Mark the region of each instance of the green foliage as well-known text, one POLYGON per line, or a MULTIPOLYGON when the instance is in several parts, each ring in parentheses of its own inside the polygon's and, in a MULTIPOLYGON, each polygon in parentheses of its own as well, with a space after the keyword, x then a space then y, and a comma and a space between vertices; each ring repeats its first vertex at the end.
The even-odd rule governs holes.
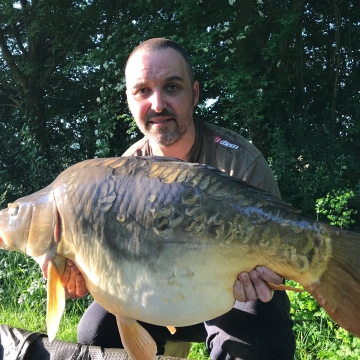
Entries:
MULTIPOLYGON (((16 252, 11 252, 0 250, 0 323, 15 327, 27 329, 31 331, 46 333, 46 281, 43 277, 39 267, 37 263, 29 257, 16 252)), ((59 332, 56 339, 76 342, 77 336, 77 325, 82 315, 93 299, 90 295, 83 298, 75 300, 71 300, 67 299, 65 311, 62 319, 60 323, 59 332)))
POLYGON ((18 253, 1 251, 0 256, 0 303, 4 306, 16 306, 18 304, 24 307, 28 310, 36 311, 40 313, 45 313, 46 309, 46 285, 38 266, 30 257, 22 255, 18 253), (11 298, 8 294, 12 294, 11 298))
MULTIPOLYGON (((4 308, 10 307, 19 311, 31 312, 45 316, 46 312, 46 281, 43 277, 40 269, 38 265, 34 260, 27 256, 16 252, 11 252, 0 250, 0 302, 4 308)), ((67 300, 66 305, 66 312, 77 316, 81 316, 84 310, 88 307, 92 300, 91 295, 75 301, 67 300)))
MULTIPOLYGON (((360 123, 360 96, 357 85, 360 72, 360 55, 359 4, 350 0, 339 2, 311 2, 279 0, 274 2, 256 1, 203 1, 193 0, 169 2, 77 1, 68 3, 58 0, 43 2, 18 2, 7 0, 0 5, 0 43, 3 49, 0 58, 0 140, 3 145, 0 155, 0 193, 7 191, 6 201, 10 202, 47 184, 64 168, 85 158, 121 155, 140 135, 133 123, 127 107, 124 84, 124 68, 128 54, 139 42, 151 37, 165 36, 181 43, 191 56, 196 74, 201 86, 201 101, 195 112, 198 117, 236 131, 251 139, 270 161, 278 180, 283 198, 309 216, 316 218, 316 202, 338 188, 356 192, 360 172, 358 164, 360 123)), ((352 229, 359 228, 359 216, 353 216, 352 229)))
POLYGON ((6 192, 6 190, 2 195, 1 193, 0 200, 0 208, 1 208, 3 203, 5 202, 6 192))
POLYGON ((330 224, 343 228, 347 228, 356 221, 352 219, 352 215, 358 214, 356 209, 349 208, 349 202, 354 199, 355 195, 354 191, 346 189, 339 189, 337 190, 333 190, 329 193, 323 198, 317 199, 316 204, 316 210, 318 214, 324 214, 330 220, 330 224))
POLYGON ((188 359, 199 360, 210 360, 210 358, 208 352, 206 348, 205 343, 192 343, 191 346, 190 352, 188 356, 188 359))
MULTIPOLYGON (((306 292, 301 293, 289 291, 288 293, 291 304, 291 315, 294 322, 294 330, 296 338, 297 347, 295 360, 312 360, 323 359, 346 360, 354 360, 359 358, 360 352, 360 340, 337 325, 329 317, 316 301, 306 292)), ((299 287, 299 284, 293 281, 287 281, 288 285, 299 287)))
MULTIPOLYGON (((358 88, 360 73, 360 6, 358 1, 349 0, 328 2, 294 0, 258 1, 208 1, 194 0, 165 2, 142 0, 133 2, 117 1, 21 1, 5 0, 0 3, 0 179, 0 204, 5 204, 47 185, 67 166, 87 158, 121 155, 140 135, 134 124, 127 108, 124 84, 124 68, 128 54, 140 42, 151 37, 168 37, 182 44, 190 55, 201 87, 201 100, 195 116, 241 133, 255 144, 269 161, 278 181, 282 197, 305 215, 355 230, 360 230, 360 141, 360 96, 358 88)), ((333 325, 305 294, 295 294, 292 298, 298 345, 297 359, 313 359, 317 358, 346 359, 359 358, 357 340, 333 325)), ((3 305, 44 313, 44 282, 36 264, 19 255, 0 254, 0 299, 3 305)), ((79 314, 88 300, 67 303, 67 307, 79 314)), ((202 346, 193 353, 202 353, 202 346)))
MULTIPOLYGON (((0 5, 0 42, 3 50, 0 59, 0 140, 3 145, 0 155, 0 193, 7 191, 6 202, 45 186, 64 168, 85 158, 121 155, 129 145, 141 136, 135 127, 127 108, 124 84, 124 68, 128 54, 140 42, 150 37, 165 36, 181 43, 191 56, 196 74, 201 86, 201 101, 195 112, 198 117, 236 131, 251 139, 270 161, 279 183, 283 198, 309 216, 316 218, 316 201, 339 189, 348 189, 356 194, 360 170, 358 164, 360 123, 360 96, 357 85, 360 72, 360 30, 357 24, 360 14, 359 3, 349 0, 340 2, 266 1, 215 1, 209 2, 194 0, 169 2, 77 1, 68 4, 58 0, 46 2, 18 2, 7 0, 0 5)), ((351 229, 359 228, 360 216, 352 216, 351 229)), ((359 206, 352 204, 354 211, 359 206)))

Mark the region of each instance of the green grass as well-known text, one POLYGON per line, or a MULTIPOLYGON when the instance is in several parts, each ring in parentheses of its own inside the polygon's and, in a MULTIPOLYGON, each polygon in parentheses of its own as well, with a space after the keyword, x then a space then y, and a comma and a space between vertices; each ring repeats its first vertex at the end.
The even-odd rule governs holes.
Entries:
MULTIPOLYGON (((323 309, 313 299, 307 292, 298 293, 294 292, 288 292, 291 303, 291 313, 294 324, 294 329, 297 343, 296 360, 316 360, 321 359, 344 360, 358 360, 360 357, 360 339, 341 328, 334 322, 330 319, 323 309)), ((299 287, 299 284, 289 280, 287 284, 299 287)))
MULTIPOLYGON (((26 310, 19 306, 14 308, 15 307, 9 307, 5 308, 1 305, 0 312, 0 323, 3 324, 14 327, 29 330, 29 331, 46 333, 46 321, 44 313, 36 313, 30 310, 26 310)), ((62 318, 59 329, 56 339, 66 341, 76 342, 76 335, 77 325, 81 317, 74 315, 67 315, 62 318)))
MULTIPOLYGON (((16 253, 0 251, 0 323, 37 332, 46 332, 46 283, 36 263, 28 257, 16 253)), ((322 359, 341 360, 358 360, 360 356, 360 340, 341 328, 330 319, 324 311, 312 298, 307 292, 302 293, 288 292, 292 305, 291 314, 294 321, 294 329, 297 341, 296 360, 318 360, 322 359)), ((67 300, 65 313, 61 321, 57 339, 67 341, 76 342, 77 325, 82 314, 91 302, 91 296, 87 297, 75 301, 67 300)), ((189 358, 195 360, 209 360, 204 344, 197 344, 193 343, 189 358)), ((287 282, 291 285, 298 286, 295 282, 287 282)))
MULTIPOLYGON (((19 253, 0 251, 0 323, 3 324, 36 332, 41 332, 46 333, 46 282, 42 275, 38 265, 30 258, 19 253)), ((83 312, 89 305, 92 300, 91 296, 86 297, 75 301, 67 299, 65 313, 61 320, 58 333, 56 338, 60 340, 69 341, 76 341, 77 325, 83 312)))
POLYGON ((208 355, 206 348, 205 343, 192 343, 192 344, 188 358, 190 359, 197 360, 209 360, 210 358, 208 355))

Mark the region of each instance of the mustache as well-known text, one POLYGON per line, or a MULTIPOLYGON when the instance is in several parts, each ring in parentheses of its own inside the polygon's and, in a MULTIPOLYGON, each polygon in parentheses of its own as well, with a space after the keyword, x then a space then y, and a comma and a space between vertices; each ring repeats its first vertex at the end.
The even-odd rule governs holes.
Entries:
POLYGON ((163 117, 167 116, 176 118, 176 114, 171 110, 166 108, 160 112, 156 112, 153 110, 151 110, 146 114, 145 119, 146 121, 150 121, 152 119, 159 117, 163 117))

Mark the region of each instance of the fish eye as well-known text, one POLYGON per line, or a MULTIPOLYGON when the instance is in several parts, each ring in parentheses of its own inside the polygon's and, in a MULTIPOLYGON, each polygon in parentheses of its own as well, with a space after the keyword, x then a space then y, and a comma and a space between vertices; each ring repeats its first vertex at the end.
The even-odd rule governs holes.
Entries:
POLYGON ((9 204, 8 207, 9 216, 12 217, 17 216, 19 209, 19 205, 15 204, 9 204))

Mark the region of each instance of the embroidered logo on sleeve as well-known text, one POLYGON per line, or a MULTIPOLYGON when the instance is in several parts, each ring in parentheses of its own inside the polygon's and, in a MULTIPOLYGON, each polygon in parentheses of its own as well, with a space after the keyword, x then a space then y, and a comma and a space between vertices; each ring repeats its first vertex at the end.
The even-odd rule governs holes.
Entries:
POLYGON ((219 136, 215 136, 214 141, 216 143, 218 143, 226 147, 234 149, 238 149, 240 147, 236 145, 228 142, 228 141, 221 139, 219 136))

